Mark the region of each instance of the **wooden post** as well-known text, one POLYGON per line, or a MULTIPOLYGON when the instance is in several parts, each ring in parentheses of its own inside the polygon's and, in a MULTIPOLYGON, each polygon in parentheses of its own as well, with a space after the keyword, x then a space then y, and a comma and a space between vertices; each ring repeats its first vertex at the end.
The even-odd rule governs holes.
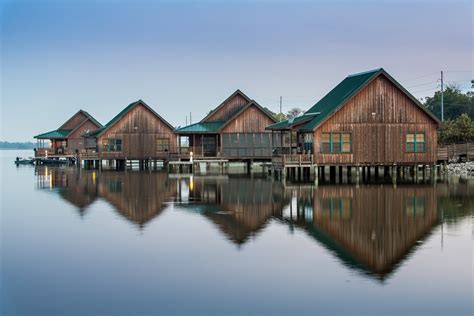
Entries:
POLYGON ((335 182, 336 172, 336 166, 330 166, 329 168, 330 180, 331 182, 335 182))

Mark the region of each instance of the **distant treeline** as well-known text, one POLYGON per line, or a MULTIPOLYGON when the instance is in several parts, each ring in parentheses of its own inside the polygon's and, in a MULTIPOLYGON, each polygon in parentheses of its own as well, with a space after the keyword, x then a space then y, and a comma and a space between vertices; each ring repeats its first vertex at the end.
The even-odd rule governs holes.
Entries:
POLYGON ((0 141, 0 149, 32 149, 36 147, 36 144, 32 142, 12 142, 0 141))

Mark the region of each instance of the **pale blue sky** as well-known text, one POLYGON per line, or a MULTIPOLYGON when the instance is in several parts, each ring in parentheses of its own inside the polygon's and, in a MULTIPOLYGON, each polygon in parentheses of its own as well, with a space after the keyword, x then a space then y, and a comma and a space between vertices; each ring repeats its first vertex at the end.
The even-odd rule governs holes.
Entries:
POLYGON ((141 98, 175 126, 185 125, 185 116, 192 112, 194 123, 238 88, 263 105, 277 112, 281 94, 285 112, 292 107, 309 108, 348 74, 383 67, 418 97, 430 95, 437 89, 440 69, 444 69, 447 82, 455 82, 467 88, 472 77, 473 59, 473 6, 471 1, 324 1, 180 1, 174 2, 140 1, 1 1, 1 139, 12 141, 31 140, 33 135, 57 128, 67 118, 82 107, 104 124, 130 102, 141 98))

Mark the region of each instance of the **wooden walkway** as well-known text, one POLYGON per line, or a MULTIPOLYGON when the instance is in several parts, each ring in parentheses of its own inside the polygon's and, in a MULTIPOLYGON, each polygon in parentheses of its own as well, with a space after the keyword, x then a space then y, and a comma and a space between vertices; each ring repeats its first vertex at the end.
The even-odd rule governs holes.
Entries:
POLYGON ((444 162, 456 160, 454 161, 463 160, 470 161, 474 160, 474 142, 468 142, 464 143, 458 143, 439 145, 438 146, 437 160, 444 162))

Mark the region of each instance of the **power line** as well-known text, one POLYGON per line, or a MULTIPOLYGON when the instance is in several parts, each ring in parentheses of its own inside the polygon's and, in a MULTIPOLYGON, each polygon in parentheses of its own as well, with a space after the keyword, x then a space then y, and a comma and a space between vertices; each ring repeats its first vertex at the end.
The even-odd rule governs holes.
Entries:
POLYGON ((474 70, 447 70, 444 72, 469 72, 474 73, 474 70))
POLYGON ((407 87, 408 88, 416 87, 418 86, 422 86, 435 83, 439 82, 437 80, 435 81, 429 82, 415 85, 407 87))
POLYGON ((438 72, 432 73, 424 75, 417 77, 415 77, 404 81, 408 81, 408 82, 417 80, 418 79, 425 78, 431 76, 437 75, 439 73, 438 72))
POLYGON ((417 91, 411 92, 414 93, 418 93, 426 91, 429 91, 438 90, 438 87, 434 87, 436 88, 425 89, 417 91))

